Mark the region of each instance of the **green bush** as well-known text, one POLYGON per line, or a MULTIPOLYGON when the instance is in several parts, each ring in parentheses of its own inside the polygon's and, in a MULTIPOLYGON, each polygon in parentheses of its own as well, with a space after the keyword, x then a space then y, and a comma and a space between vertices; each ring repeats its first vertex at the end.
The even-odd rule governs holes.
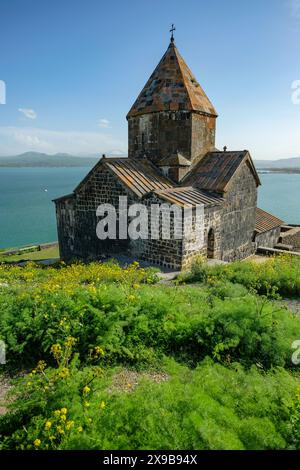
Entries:
POLYGON ((169 380, 159 383, 143 379, 133 391, 112 390, 107 379, 97 372, 97 367, 80 369, 75 358, 69 366, 69 376, 57 379, 58 370, 54 369, 43 370, 43 374, 38 372, 32 377, 19 379, 18 391, 10 413, 0 419, 0 432, 3 449, 158 449, 240 450, 300 448, 300 433, 293 434, 292 420, 294 411, 292 405, 297 382, 291 375, 280 368, 263 374, 254 366, 246 373, 239 364, 234 364, 229 368, 215 364, 210 360, 205 361, 192 371, 175 363, 168 363, 169 380))
POLYGON ((55 343, 61 343, 70 335, 77 339, 76 347, 82 361, 87 356, 90 348, 101 345, 106 351, 106 364, 156 365, 164 355, 169 355, 194 367, 204 357, 209 356, 224 363, 240 360, 246 367, 259 362, 265 369, 274 366, 291 366, 291 344, 300 337, 300 320, 284 309, 280 309, 268 301, 246 293, 241 286, 226 284, 207 289, 134 286, 107 284, 95 286, 80 286, 67 291, 59 289, 48 292, 32 285, 26 291, 20 287, 7 288, 0 293, 0 337, 7 345, 7 368, 30 367, 39 360, 51 361, 50 347, 55 343))
POLYGON ((192 266, 191 272, 180 275, 178 280, 182 283, 201 282, 211 284, 217 281, 228 281, 241 284, 247 288, 256 290, 260 294, 269 294, 275 290, 281 295, 291 297, 300 295, 300 257, 291 256, 287 255, 273 257, 262 263, 250 262, 241 261, 226 265, 210 266, 203 262, 202 258, 196 260, 192 266))
POLYGON ((202 282, 197 286, 153 286, 157 279, 154 271, 141 269, 136 263, 123 270, 116 263, 62 266, 47 269, 30 265, 25 268, 0 266, 0 337, 7 345, 7 371, 22 370, 13 390, 10 411, 0 418, 0 449, 296 449, 300 449, 300 394, 296 370, 291 362, 292 343, 300 338, 300 320, 275 302, 276 290, 295 294, 299 286, 299 264, 288 257, 275 259, 260 267, 245 262, 211 268, 199 260, 192 275, 202 282), (134 368, 137 380, 125 386, 115 386, 115 380, 119 373, 128 373, 128 368, 134 368), (167 372, 169 379, 158 383, 157 371, 167 372), (24 369, 37 365, 28 375, 24 369), (255 291, 268 295, 257 295, 255 291))

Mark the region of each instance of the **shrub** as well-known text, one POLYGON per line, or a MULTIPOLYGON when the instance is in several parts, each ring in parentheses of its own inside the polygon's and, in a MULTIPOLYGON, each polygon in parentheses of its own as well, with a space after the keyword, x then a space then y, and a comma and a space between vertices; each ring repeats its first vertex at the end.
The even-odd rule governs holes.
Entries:
POLYGON ((207 282, 211 284, 219 280, 224 281, 228 281, 241 284, 247 288, 256 290, 260 294, 268 294, 274 292, 274 288, 281 296, 300 296, 300 257, 295 257, 288 255, 272 257, 263 263, 249 262, 241 261, 226 265, 212 266, 205 264, 201 260, 197 260, 192 266, 190 273, 186 273, 179 276, 179 282, 207 282))
POLYGON ((112 391, 105 379, 90 368, 79 369, 74 359, 70 364, 68 376, 54 381, 58 370, 44 369, 44 376, 37 372, 26 387, 27 377, 20 379, 16 400, 13 404, 11 413, 0 419, 0 432, 2 440, 2 449, 157 449, 239 450, 300 448, 299 435, 291 435, 291 414, 288 404, 292 399, 298 382, 281 368, 263 374, 255 367, 246 373, 238 364, 228 368, 206 360, 193 371, 171 362, 166 368, 171 376, 167 382, 157 383, 144 379, 131 393, 120 390, 112 391))
POLYGON ((100 345, 106 349, 105 364, 156 365, 164 355, 171 355, 193 367, 206 356, 210 356, 224 363, 240 360, 246 367, 258 362, 265 368, 273 366, 290 366, 291 343, 300 338, 300 320, 285 310, 279 309, 269 301, 245 293, 242 287, 230 284, 217 286, 207 289, 157 287, 105 284, 72 287, 67 289, 53 288, 49 290, 39 286, 6 288, 0 295, 0 337, 7 345, 7 368, 30 367, 38 360, 52 361, 50 349, 53 344, 64 342, 69 335, 76 338, 76 349, 83 361, 88 355, 90 348, 100 345))

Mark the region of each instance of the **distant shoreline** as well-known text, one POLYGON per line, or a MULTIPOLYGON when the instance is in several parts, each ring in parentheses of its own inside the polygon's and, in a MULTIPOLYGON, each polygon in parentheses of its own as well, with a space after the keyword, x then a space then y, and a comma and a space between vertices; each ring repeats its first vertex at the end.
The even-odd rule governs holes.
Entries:
MULTIPOLYGON (((96 164, 98 160, 83 162, 61 162, 61 164, 56 162, 51 163, 47 162, 41 163, 43 162, 33 163, 15 163, 1 162, 0 158, 0 169, 3 168, 57 168, 92 168, 96 164)), ((287 174, 300 174, 300 168, 266 168, 256 167, 258 172, 262 174, 276 173, 287 174)))
POLYGON ((257 168, 258 173, 262 173, 266 174, 271 173, 293 174, 300 174, 300 168, 261 168, 257 168))

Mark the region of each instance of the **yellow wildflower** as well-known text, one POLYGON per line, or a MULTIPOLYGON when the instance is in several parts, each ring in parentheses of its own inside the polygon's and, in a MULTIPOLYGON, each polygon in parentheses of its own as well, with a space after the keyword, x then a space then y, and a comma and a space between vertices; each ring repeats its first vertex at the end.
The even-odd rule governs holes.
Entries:
POLYGON ((63 407, 64 408, 61 408, 60 412, 62 413, 60 414, 66 415, 68 411, 67 408, 63 407))
POLYGON ((45 429, 48 430, 51 428, 52 424, 52 422, 51 421, 47 421, 45 424, 45 429))
POLYGON ((83 394, 86 395, 91 391, 90 387, 86 386, 83 388, 83 394))
POLYGON ((101 409, 105 409, 106 405, 104 401, 101 401, 100 406, 101 409))
POLYGON ((70 336, 69 336, 66 341, 65 344, 67 347, 71 347, 74 346, 75 342, 76 344, 76 339, 74 337, 70 336))
POLYGON ((39 447, 41 444, 41 440, 39 439, 35 439, 35 441, 33 443, 35 447, 39 447))
POLYGON ((99 355, 103 356, 104 355, 104 351, 101 347, 97 346, 96 348, 95 346, 95 354, 101 356, 99 355))
POLYGON ((83 428, 84 427, 80 426, 77 428, 77 432, 83 432, 83 428))
POLYGON ((59 375, 61 378, 65 378, 69 376, 69 372, 68 368, 64 367, 64 369, 63 367, 59 373, 59 375))
POLYGON ((55 410, 54 412, 55 416, 60 416, 61 412, 60 410, 55 410))
POLYGON ((74 421, 68 421, 66 424, 66 429, 69 430, 74 426, 74 421))
POLYGON ((56 428, 59 434, 64 434, 65 433, 63 428, 61 426, 57 426, 57 428, 56 428))

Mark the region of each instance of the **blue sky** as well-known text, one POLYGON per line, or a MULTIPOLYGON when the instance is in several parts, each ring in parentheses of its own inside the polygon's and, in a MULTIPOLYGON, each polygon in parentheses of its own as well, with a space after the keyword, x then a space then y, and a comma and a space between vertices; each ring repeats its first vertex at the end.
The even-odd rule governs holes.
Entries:
POLYGON ((125 116, 146 81, 168 46, 170 23, 176 24, 175 43, 218 111, 217 146, 221 148, 225 145, 230 149, 249 149, 255 159, 268 159, 300 156, 300 92, 292 103, 292 84, 300 89, 300 60, 299 55, 300 33, 300 0, 212 0, 208 2, 196 0, 151 0, 104 1, 100 0, 2 0, 0 22, 0 79, 6 83, 6 104, 0 104, 0 155, 10 155, 31 150, 50 153, 65 152, 76 154, 91 154, 115 151, 127 152, 127 124, 125 116))

